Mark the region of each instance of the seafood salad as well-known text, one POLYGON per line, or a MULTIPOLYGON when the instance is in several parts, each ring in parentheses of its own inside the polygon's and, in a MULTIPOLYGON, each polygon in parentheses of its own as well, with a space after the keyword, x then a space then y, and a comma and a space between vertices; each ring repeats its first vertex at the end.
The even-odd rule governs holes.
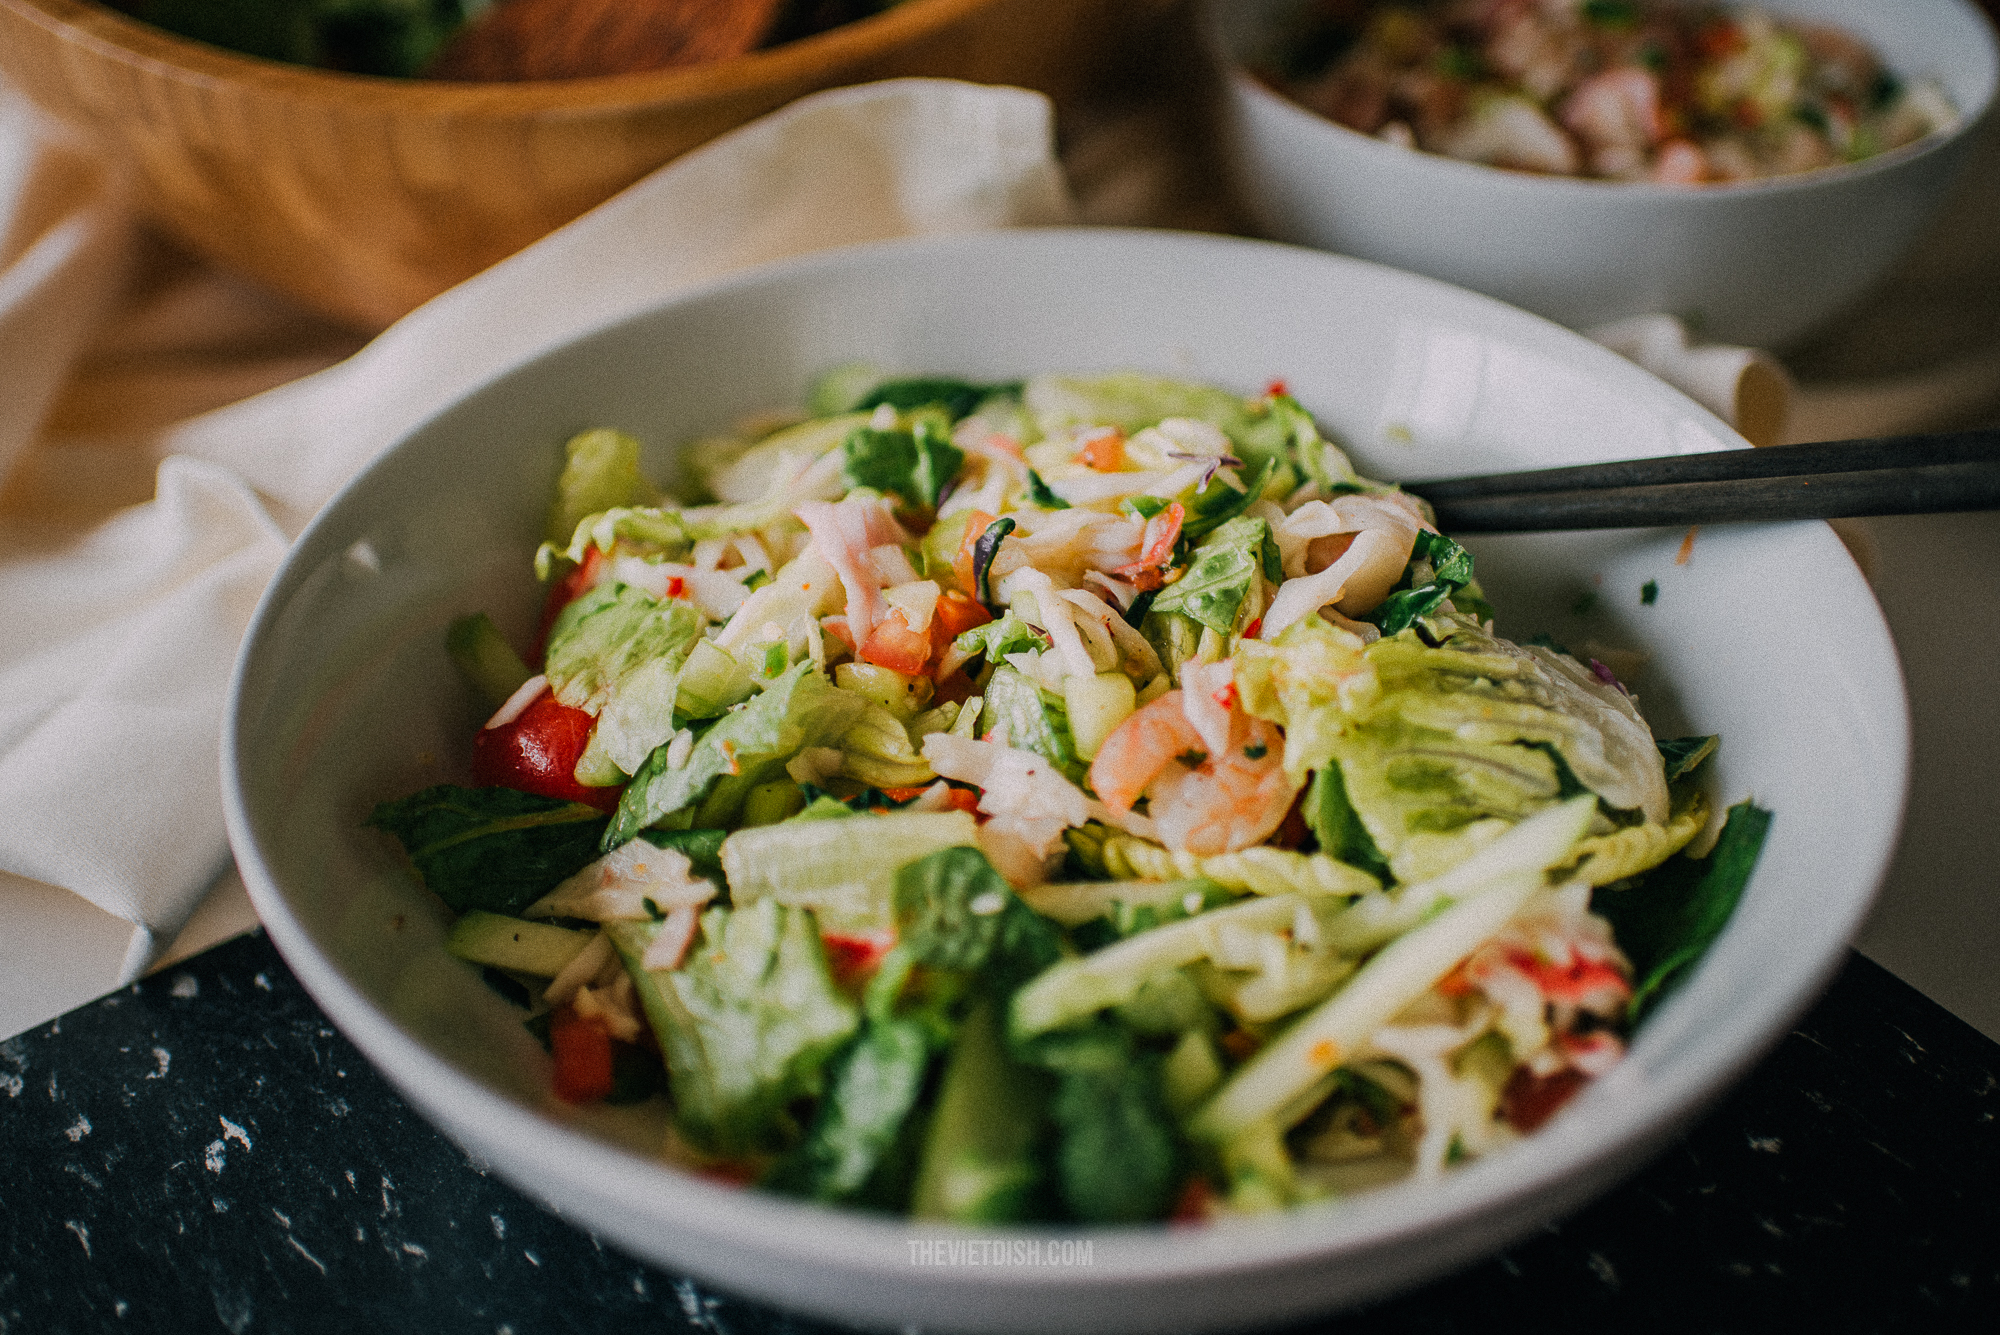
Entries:
POLYGON ((642 1104, 666 1157, 696 1171, 824 1202, 959 1222, 1125 1222, 1261 1211, 1440 1173, 1533 1131, 1620 1058, 1634 1025, 1721 929, 1753 866, 1770 815, 1744 802, 1714 829, 1699 779, 1715 737, 1657 740, 1614 673, 1551 642, 1500 639, 1468 554, 1398 488, 1364 478, 1280 383, 1252 396, 1131 373, 981 384, 840 369, 817 383, 806 412, 767 417, 683 451, 706 496, 696 505, 661 498, 628 435, 595 429, 570 441, 536 568, 549 587, 538 642, 525 659, 482 612, 452 624, 447 647, 490 718, 470 741, 470 779, 381 804, 372 816, 454 915, 447 948, 514 1003, 546 1048, 553 1100, 642 1104))
POLYGON ((1958 115, 1935 81, 1899 79, 1859 38, 1830 25, 1788 22, 1756 8, 1669 0, 1308 0, 1299 7, 1261 74, 1276 91, 1342 125, 1401 145, 1473 162, 1538 173, 1684 185, 1757 180, 1867 159, 1953 125, 1958 115))

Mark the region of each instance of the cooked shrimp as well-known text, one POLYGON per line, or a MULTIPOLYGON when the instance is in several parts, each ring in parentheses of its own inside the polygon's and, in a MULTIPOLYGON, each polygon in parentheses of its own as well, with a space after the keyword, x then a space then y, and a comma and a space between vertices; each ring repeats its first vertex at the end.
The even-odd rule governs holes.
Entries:
POLYGON ((1283 769, 1283 735, 1275 725, 1249 716, 1230 703, 1227 745, 1217 754, 1210 753, 1185 708, 1185 693, 1177 688, 1139 709, 1107 737, 1089 771, 1090 786, 1112 812, 1127 813, 1142 794, 1150 797, 1150 813, 1158 838, 1171 849, 1207 856, 1237 851, 1262 842, 1279 827, 1297 790, 1283 769))

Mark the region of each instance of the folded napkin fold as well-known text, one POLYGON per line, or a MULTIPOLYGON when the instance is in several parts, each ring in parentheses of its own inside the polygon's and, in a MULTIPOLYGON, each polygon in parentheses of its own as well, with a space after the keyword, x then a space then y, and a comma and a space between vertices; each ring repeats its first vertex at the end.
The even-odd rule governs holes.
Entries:
MULTIPOLYGON (((907 235, 1070 221, 1074 209, 1054 157, 1050 105, 1036 93, 931 80, 901 80, 812 96, 680 159, 542 241, 425 305, 338 366, 184 423, 166 434, 155 499, 66 542, 0 548, 0 811, 0 869, 64 887, 134 925, 123 974, 135 977, 187 919, 228 856, 215 768, 228 675, 245 624, 291 538, 354 471, 421 420, 509 366, 578 333, 754 264, 835 246, 907 235)), ((0 264, 0 360, 10 384, 0 399, 0 474, 33 434, 68 366, 117 284, 130 225, 114 183, 57 142, 20 103, 0 100, 0 217, 13 221, 0 264)))

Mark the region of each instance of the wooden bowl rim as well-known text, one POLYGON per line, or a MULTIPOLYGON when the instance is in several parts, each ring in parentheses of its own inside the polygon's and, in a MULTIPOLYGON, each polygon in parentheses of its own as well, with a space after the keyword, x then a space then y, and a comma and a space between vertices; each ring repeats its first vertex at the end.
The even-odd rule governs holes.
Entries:
POLYGON ((606 110, 700 103, 762 89, 778 88, 885 53, 950 25, 1001 0, 908 0, 883 12, 784 45, 701 66, 578 79, 498 83, 432 81, 357 74, 293 65, 235 52, 167 32, 94 0, 0 0, 0 9, 10 9, 64 41, 164 79, 205 84, 256 85, 261 91, 315 101, 370 105, 400 104, 402 110, 426 109, 447 114, 517 114, 548 110, 606 110))

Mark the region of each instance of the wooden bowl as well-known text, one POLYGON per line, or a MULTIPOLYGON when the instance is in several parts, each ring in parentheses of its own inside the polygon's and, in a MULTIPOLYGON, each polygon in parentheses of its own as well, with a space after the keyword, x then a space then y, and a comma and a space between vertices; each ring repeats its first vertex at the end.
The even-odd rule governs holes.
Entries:
POLYGON ((881 14, 793 43, 706 66, 591 79, 511 84, 454 84, 357 76, 274 63, 178 37, 86 0, 0 0, 0 72, 39 106, 130 170, 140 206, 195 249, 335 317, 376 329, 577 216, 676 156, 810 92, 885 78, 924 75, 1035 87, 1062 101, 1078 94, 1136 6, 1125 0, 910 0, 881 14))

